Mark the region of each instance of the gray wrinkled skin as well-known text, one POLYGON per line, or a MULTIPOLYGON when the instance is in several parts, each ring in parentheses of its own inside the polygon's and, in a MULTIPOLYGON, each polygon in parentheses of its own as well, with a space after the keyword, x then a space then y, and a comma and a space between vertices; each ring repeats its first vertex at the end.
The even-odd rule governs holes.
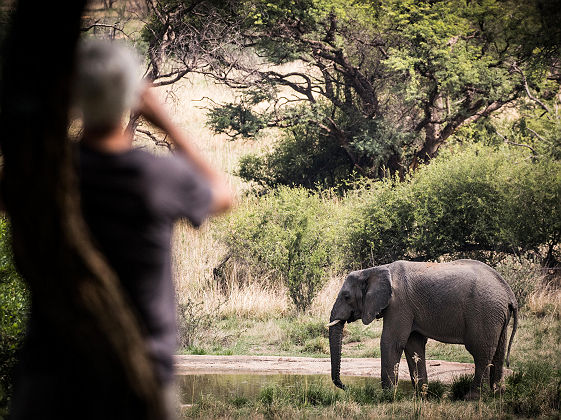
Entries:
MULTIPOLYGON (((330 340, 332 379, 336 386, 343 388, 340 378, 341 342, 343 324, 361 319, 366 326, 376 318, 383 318, 383 329, 381 341, 382 386, 387 389, 397 382, 397 373, 394 368, 404 350, 412 381, 420 385, 427 382, 425 355, 425 347, 428 337, 443 343, 462 343, 474 358, 475 368, 475 377, 469 397, 474 397, 488 376, 491 387, 501 384, 507 343, 507 328, 512 314, 514 320, 513 329, 508 346, 509 353, 517 325, 517 303, 513 292, 504 280, 495 270, 483 263, 472 260, 460 260, 447 263, 432 263, 397 261, 393 263, 350 273, 343 284, 332 310, 330 320, 342 320, 330 328, 330 340)), ((506 361, 508 367, 508 354, 506 361)))

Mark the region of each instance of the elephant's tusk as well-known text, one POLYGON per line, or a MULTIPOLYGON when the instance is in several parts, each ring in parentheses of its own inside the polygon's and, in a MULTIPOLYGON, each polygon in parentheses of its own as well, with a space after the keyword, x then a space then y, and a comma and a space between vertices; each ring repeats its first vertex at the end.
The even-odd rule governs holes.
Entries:
POLYGON ((327 324, 326 327, 330 327, 340 322, 342 320, 336 319, 338 320, 335 320, 327 324))

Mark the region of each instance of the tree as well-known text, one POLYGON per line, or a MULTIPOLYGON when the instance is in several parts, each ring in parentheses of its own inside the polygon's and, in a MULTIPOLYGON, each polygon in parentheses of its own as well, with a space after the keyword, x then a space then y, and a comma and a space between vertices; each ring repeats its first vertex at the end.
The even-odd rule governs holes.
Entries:
POLYGON ((75 47, 80 30, 80 17, 85 1, 64 3, 64 10, 51 4, 20 0, 17 5, 9 38, 2 60, 1 121, 3 132, 1 143, 3 162, 2 193, 11 224, 15 262, 31 292, 33 308, 39 308, 53 327, 53 340, 83 356, 85 368, 117 388, 124 401, 129 402, 140 418, 161 418, 162 404, 153 369, 147 355, 137 322, 122 294, 116 276, 93 245, 80 212, 76 176, 73 169, 72 148, 67 138, 69 100, 75 47), (36 72, 38 62, 41 67, 41 77, 36 72), (45 22, 49 22, 49 30, 44 30, 45 22))
MULTIPOLYGON (((522 71, 543 74, 559 63, 559 49, 548 25, 560 14, 552 7, 553 1, 518 2, 505 0, 382 1, 288 0, 273 3, 263 0, 249 0, 241 3, 234 12, 247 17, 239 27, 244 47, 255 52, 257 58, 253 62, 226 61, 223 70, 211 74, 219 80, 231 86, 260 93, 262 100, 255 104, 243 97, 237 102, 213 108, 210 121, 216 131, 252 137, 263 127, 277 126, 291 132, 295 126, 300 130, 318 131, 317 138, 336 146, 346 161, 337 165, 348 175, 354 171, 370 177, 381 177, 389 172, 403 175, 430 160, 458 129, 486 118, 508 104, 513 104, 526 90, 522 71), (295 103, 302 104, 314 114, 293 112, 295 103), (293 63, 294 70, 283 71, 280 66, 293 63)), ((274 177, 276 168, 263 171, 276 152, 263 158, 254 157, 243 162, 240 173, 246 178, 270 185, 288 182, 274 177)), ((326 169, 319 168, 314 176, 319 180, 329 179, 326 169)), ((302 183, 296 176, 289 183, 302 183)))
MULTIPOLYGON (((212 0, 137 0, 132 2, 126 2, 119 8, 117 17, 110 13, 103 16, 84 20, 81 30, 87 33, 94 31, 94 36, 115 39, 122 38, 135 45, 144 57, 146 68, 144 74, 145 78, 156 87, 172 85, 193 72, 212 73, 219 63, 235 60, 234 56, 238 55, 235 51, 238 43, 237 18, 233 18, 232 8, 234 1, 212 0), (142 23, 141 31, 132 31, 131 27, 137 28, 138 23, 142 23)), ((147 129, 139 128, 139 115, 131 114, 128 128, 133 132, 137 131, 146 135, 158 146, 163 146, 171 149, 172 145, 164 139, 160 139, 147 129)))

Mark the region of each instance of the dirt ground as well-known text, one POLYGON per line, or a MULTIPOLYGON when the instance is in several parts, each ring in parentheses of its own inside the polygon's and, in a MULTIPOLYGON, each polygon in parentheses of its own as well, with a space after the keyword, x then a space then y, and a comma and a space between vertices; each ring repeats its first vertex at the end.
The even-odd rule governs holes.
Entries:
MULTIPOLYGON (((296 374, 300 375, 317 374, 323 374, 330 375, 330 358, 324 358, 264 356, 221 356, 199 355, 176 355, 175 360, 176 371, 178 375, 199 374, 246 374, 250 373, 257 374, 296 374)), ((439 380, 444 383, 451 383, 455 377, 466 374, 473 374, 474 364, 433 360, 427 360, 427 368, 429 381, 439 380)), ((381 365, 379 358, 343 358, 341 365, 341 376, 361 376, 380 377, 381 365)), ((406 361, 402 359, 399 372, 400 379, 408 379, 409 375, 406 361)))

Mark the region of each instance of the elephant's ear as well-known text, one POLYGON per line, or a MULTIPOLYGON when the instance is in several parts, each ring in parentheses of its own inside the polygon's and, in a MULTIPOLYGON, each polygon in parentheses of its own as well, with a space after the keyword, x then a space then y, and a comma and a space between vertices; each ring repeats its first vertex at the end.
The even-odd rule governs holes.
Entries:
POLYGON ((363 296, 363 307, 362 320, 365 325, 367 325, 373 321, 375 317, 379 315, 383 309, 387 307, 392 294, 391 283, 391 275, 390 270, 386 267, 375 267, 370 272, 366 280, 366 291, 363 296))

